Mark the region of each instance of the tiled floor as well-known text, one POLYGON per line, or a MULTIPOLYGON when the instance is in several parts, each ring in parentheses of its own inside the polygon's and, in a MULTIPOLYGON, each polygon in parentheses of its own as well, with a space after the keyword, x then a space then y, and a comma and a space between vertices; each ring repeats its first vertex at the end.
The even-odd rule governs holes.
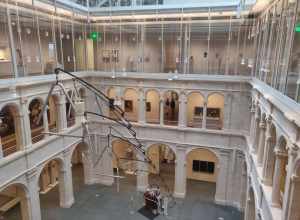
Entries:
MULTIPOLYGON (((41 195, 42 220, 88 220, 146 220, 148 219, 137 211, 143 207, 143 195, 135 191, 135 177, 130 177, 122 180, 120 187, 120 192, 117 192, 115 185, 111 187, 98 185, 84 186, 82 180, 82 173, 81 168, 77 167, 73 175, 74 183, 75 204, 70 209, 63 209, 59 207, 58 188, 54 189, 46 195, 41 195)), ((189 180, 187 184, 187 195, 185 199, 177 199, 171 202, 169 209, 169 216, 160 215, 153 220, 169 219, 180 220, 242 220, 242 214, 233 208, 216 205, 213 201, 215 190, 215 184, 189 180)), ((5 215, 5 219, 10 220, 21 220, 17 206, 5 215)))

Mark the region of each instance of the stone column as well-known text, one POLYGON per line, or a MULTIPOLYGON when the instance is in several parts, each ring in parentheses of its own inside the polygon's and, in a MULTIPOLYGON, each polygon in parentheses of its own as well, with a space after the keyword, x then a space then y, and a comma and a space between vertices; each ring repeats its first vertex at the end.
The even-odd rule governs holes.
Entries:
POLYGON ((28 190, 29 196, 28 201, 29 205, 28 210, 29 219, 32 220, 41 220, 40 200, 39 196, 39 192, 38 181, 39 177, 37 174, 37 170, 32 170, 28 172, 27 171, 26 175, 28 186, 28 190))
POLYGON ((183 92, 185 91, 181 91, 180 93, 179 100, 179 127, 186 127, 187 115, 187 98, 185 93, 183 92))
POLYGON ((258 166, 262 166, 264 154, 265 146, 265 138, 266 128, 266 124, 264 120, 262 120, 259 125, 260 133, 259 138, 258 151, 257 158, 258 166))
POLYGON ((280 197, 280 188, 281 178, 283 175, 282 171, 284 168, 283 166, 285 165, 284 160, 284 159, 287 155, 282 152, 278 150, 276 150, 275 153, 276 154, 275 167, 273 179, 272 196, 272 201, 271 199, 272 205, 272 206, 276 207, 280 207, 281 206, 280 197))
POLYGON ((228 178, 230 178, 229 175, 229 167, 230 151, 222 150, 220 153, 219 161, 216 168, 217 175, 216 188, 215 199, 216 203, 226 205, 228 197, 228 178))
POLYGON ((175 172, 175 180, 174 197, 179 198, 184 198, 186 193, 186 147, 184 146, 177 146, 176 149, 176 153, 175 172))
POLYGON ((259 136, 260 132, 259 125, 260 120, 260 116, 258 110, 258 109, 257 107, 255 114, 254 132, 253 130, 254 134, 253 139, 252 149, 252 152, 256 154, 258 149, 259 136))
POLYGON ((137 190, 143 192, 145 191, 148 186, 148 163, 144 162, 143 162, 145 158, 139 154, 137 154, 137 159, 139 160, 137 164, 137 190))
POLYGON ((270 171, 272 165, 271 156, 273 154, 272 150, 273 151, 271 144, 272 143, 271 128, 272 120, 271 116, 268 116, 266 122, 265 144, 265 146, 262 164, 263 168, 262 173, 262 180, 264 184, 270 185, 272 182, 272 175, 270 171))
POLYGON ((84 111, 85 113, 85 103, 81 101, 78 101, 74 103, 75 107, 75 114, 76 114, 75 118, 76 116, 75 120, 76 124, 80 124, 85 122, 84 111))
POLYGON ((160 125, 163 126, 164 124, 164 101, 163 97, 161 97, 160 102, 160 125))
MULTIPOLYGON (((296 201, 293 200, 297 197, 298 197, 297 203, 299 204, 300 200, 299 199, 300 192, 295 192, 296 188, 295 190, 296 185, 294 184, 299 184, 299 178, 293 178, 296 176, 293 176, 295 160, 296 160, 299 148, 296 144, 292 143, 288 143, 288 159, 287 172, 284 195, 283 202, 283 218, 281 219, 290 219, 288 220, 294 219, 287 216, 290 214, 293 215, 291 212, 298 212, 298 220, 300 217, 300 212, 296 204, 292 204, 296 201), (296 206, 297 211, 293 209, 295 208, 292 208, 292 210, 289 209, 296 206)), ((300 190, 300 186, 296 189, 300 190)))
POLYGON ((203 108, 203 113, 202 128, 205 129, 206 129, 206 124, 207 120, 206 122, 207 118, 207 100, 205 100, 203 108))
POLYGON ((66 108, 66 97, 62 94, 58 96, 58 100, 56 104, 57 116, 57 128, 59 132, 60 132, 64 131, 67 127, 67 123, 66 108))
POLYGON ((146 115, 145 106, 145 94, 143 89, 141 89, 143 88, 139 89, 139 100, 138 98, 139 103, 139 107, 138 122, 141 124, 145 124, 145 113, 146 115))
POLYGON ((72 174, 72 166, 70 158, 71 151, 66 151, 68 152, 64 152, 64 159, 65 161, 63 167, 62 166, 60 170, 59 185, 60 203, 60 207, 65 208, 69 208, 73 205, 74 201, 73 185, 72 174))
MULTIPOLYGON (((43 129, 44 131, 42 132, 49 132, 49 125, 48 120, 47 111, 44 111, 43 114, 43 129)), ((44 136, 49 136, 47 134, 44 136)))
POLYGON ((31 132, 30 121, 29 115, 30 113, 27 107, 27 100, 21 100, 21 111, 19 115, 18 120, 20 122, 19 126, 20 132, 21 138, 22 136, 22 141, 21 141, 23 148, 27 148, 27 147, 31 146, 32 142, 31 132))

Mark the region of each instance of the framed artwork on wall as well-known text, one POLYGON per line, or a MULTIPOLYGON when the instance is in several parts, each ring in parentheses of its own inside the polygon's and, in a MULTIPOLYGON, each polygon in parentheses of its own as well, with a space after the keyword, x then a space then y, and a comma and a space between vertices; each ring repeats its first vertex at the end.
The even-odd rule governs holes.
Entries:
POLYGON ((220 117, 220 109, 218 108, 207 108, 207 117, 219 119, 220 117))
POLYGON ((129 112, 127 113, 133 112, 133 101, 131 100, 125 100, 124 104, 124 108, 125 112, 129 112))
POLYGON ((203 114, 203 107, 197 106, 195 106, 194 109, 194 116, 201 117, 203 114))
POLYGON ((151 112, 151 102, 146 102, 146 110, 147 112, 151 112))

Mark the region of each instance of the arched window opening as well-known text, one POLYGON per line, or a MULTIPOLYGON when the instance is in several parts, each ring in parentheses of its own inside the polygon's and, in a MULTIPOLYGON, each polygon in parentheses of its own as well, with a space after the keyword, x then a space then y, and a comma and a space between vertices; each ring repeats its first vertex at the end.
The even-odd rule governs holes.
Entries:
POLYGON ((199 93, 194 92, 190 94, 189 95, 187 101, 187 115, 188 119, 187 123, 188 127, 192 127, 201 128, 202 126, 203 120, 204 104, 204 100, 203 96, 199 93))
POLYGON ((179 97, 177 93, 173 91, 169 91, 164 94, 164 124, 166 125, 170 125, 174 126, 178 125, 179 109, 179 97))
POLYGON ((20 148, 20 144, 21 144, 19 140, 20 136, 19 132, 17 130, 17 126, 20 126, 18 122, 16 121, 18 120, 17 113, 17 107, 16 107, 12 105, 7 105, 2 108, 2 109, 0 113, 0 133, 2 148, 2 153, 4 157, 9 155, 19 150, 20 148))
POLYGON ((151 90, 146 93, 146 104, 145 108, 146 112, 146 122, 148 123, 152 123, 159 124, 160 122, 160 96, 158 92, 154 90, 151 90))
POLYGON ((43 104, 41 100, 39 99, 34 99, 30 102, 29 107, 29 111, 30 125, 31 131, 32 143, 36 143, 43 139, 44 138, 44 134, 42 134, 44 131, 44 126, 43 128, 44 122, 44 114, 40 119, 40 115, 44 113, 42 113, 43 104))
POLYGON ((220 94, 216 93, 215 94, 209 95, 207 104, 206 121, 206 128, 209 129, 215 129, 219 130, 223 129, 224 115, 224 96, 220 94))

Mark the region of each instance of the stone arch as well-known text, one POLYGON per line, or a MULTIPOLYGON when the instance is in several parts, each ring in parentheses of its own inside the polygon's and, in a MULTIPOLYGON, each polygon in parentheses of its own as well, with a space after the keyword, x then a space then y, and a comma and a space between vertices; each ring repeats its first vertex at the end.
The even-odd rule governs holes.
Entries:
POLYGON ((61 207, 66 208, 71 206, 75 198, 69 198, 66 196, 72 196, 68 193, 73 193, 73 189, 72 182, 68 181, 73 179, 69 179, 69 175, 70 171, 68 169, 68 165, 65 160, 62 156, 58 156, 48 160, 44 163, 42 165, 38 171, 37 180, 37 184, 40 189, 40 193, 41 209, 44 209, 48 204, 43 202, 43 198, 47 196, 48 192, 54 190, 55 192, 58 191, 54 197, 57 202, 57 207, 61 207))
POLYGON ((82 142, 75 144, 72 148, 70 154, 71 155, 70 160, 70 164, 72 164, 73 187, 75 191, 79 188, 84 184, 88 184, 91 182, 89 174, 90 174, 92 167, 91 168, 91 163, 89 159, 90 155, 87 153, 89 148, 88 144, 84 142, 82 142))
POLYGON ((13 214, 17 216, 18 219, 22 220, 26 220, 30 219, 31 215, 30 210, 30 199, 28 189, 23 183, 13 183, 0 190, 0 201, 2 202, 1 206, 7 205, 5 206, 9 207, 7 211, 3 213, 0 212, 0 217, 2 217, 5 219, 10 219, 10 209, 14 207, 18 204, 20 204, 20 208, 14 209, 14 213, 13 214), (15 211, 18 210, 17 212, 15 211))
POLYGON ((147 89, 145 93, 146 104, 145 108, 146 114, 146 122, 149 123, 156 123, 156 124, 160 123, 160 92, 155 89, 147 89))
POLYGON ((0 113, 2 118, 1 117, 0 130, 0 135, 1 139, 2 147, 1 151, 3 156, 7 156, 21 149, 23 142, 22 144, 21 136, 23 135, 20 121, 20 117, 17 117, 20 115, 19 106, 15 103, 6 103, 6 104, 2 106, 0 113))
POLYGON ((164 104, 164 124, 167 125, 178 125, 179 113, 179 92, 178 92, 175 90, 168 90, 163 93, 164 104))
POLYGON ((148 145, 146 149, 146 153, 147 157, 151 160, 151 164, 148 165, 148 172, 149 184, 151 185, 155 184, 156 185, 160 185, 161 190, 170 193, 174 191, 175 185, 175 163, 177 158, 176 154, 176 150, 169 145, 164 143, 153 143, 148 145))
POLYGON ((208 95, 207 100, 207 104, 206 123, 206 128, 211 129, 221 129, 223 128, 224 120, 224 112, 225 102, 225 98, 224 94, 218 92, 214 92, 209 94, 208 95))
POLYGON ((205 97, 200 92, 196 91, 191 91, 193 92, 189 92, 187 96, 187 125, 190 127, 197 127, 201 128, 202 126, 205 101, 205 97))
MULTIPOLYGON (((75 125, 75 119, 76 113, 75 115, 75 110, 68 99, 66 97, 66 113, 67 123, 67 127, 73 127, 71 126, 75 125)), ((73 104, 75 99, 74 92, 73 90, 72 90, 67 91, 68 95, 73 102, 73 104)))
POLYGON ((123 93, 124 105, 125 117, 130 121, 138 122, 138 118, 139 102, 138 104, 139 97, 138 92, 136 89, 132 88, 126 88, 123 93))
POLYGON ((44 102, 44 101, 42 98, 38 97, 31 99, 31 100, 28 105, 29 114, 29 118, 31 131, 32 143, 36 143, 43 139, 44 137, 45 136, 41 133, 45 131, 44 128, 44 124, 46 119, 44 117, 45 115, 43 111, 42 113, 44 102))
POLYGON ((186 154, 186 161, 187 177, 188 179, 192 179, 204 181, 209 182, 217 182, 219 171, 218 169, 220 161, 219 155, 214 151, 210 149, 197 147, 196 148, 192 148, 187 151, 186 154), (209 164, 207 162, 207 166, 211 166, 206 168, 210 169, 210 173, 206 173, 199 171, 201 170, 195 170, 194 172, 194 167, 195 169, 197 168, 192 166, 198 164, 193 164, 193 161, 195 161, 212 162, 209 164), (212 164, 210 164, 213 163, 213 167, 212 169, 212 164), (212 172, 214 174, 211 174, 211 170, 212 172))
POLYGON ((114 170, 119 169, 126 173, 127 174, 136 174, 137 164, 134 160, 138 159, 137 158, 137 153, 134 147, 129 143, 120 139, 116 139, 111 142, 112 150, 112 154, 113 166, 114 170))

